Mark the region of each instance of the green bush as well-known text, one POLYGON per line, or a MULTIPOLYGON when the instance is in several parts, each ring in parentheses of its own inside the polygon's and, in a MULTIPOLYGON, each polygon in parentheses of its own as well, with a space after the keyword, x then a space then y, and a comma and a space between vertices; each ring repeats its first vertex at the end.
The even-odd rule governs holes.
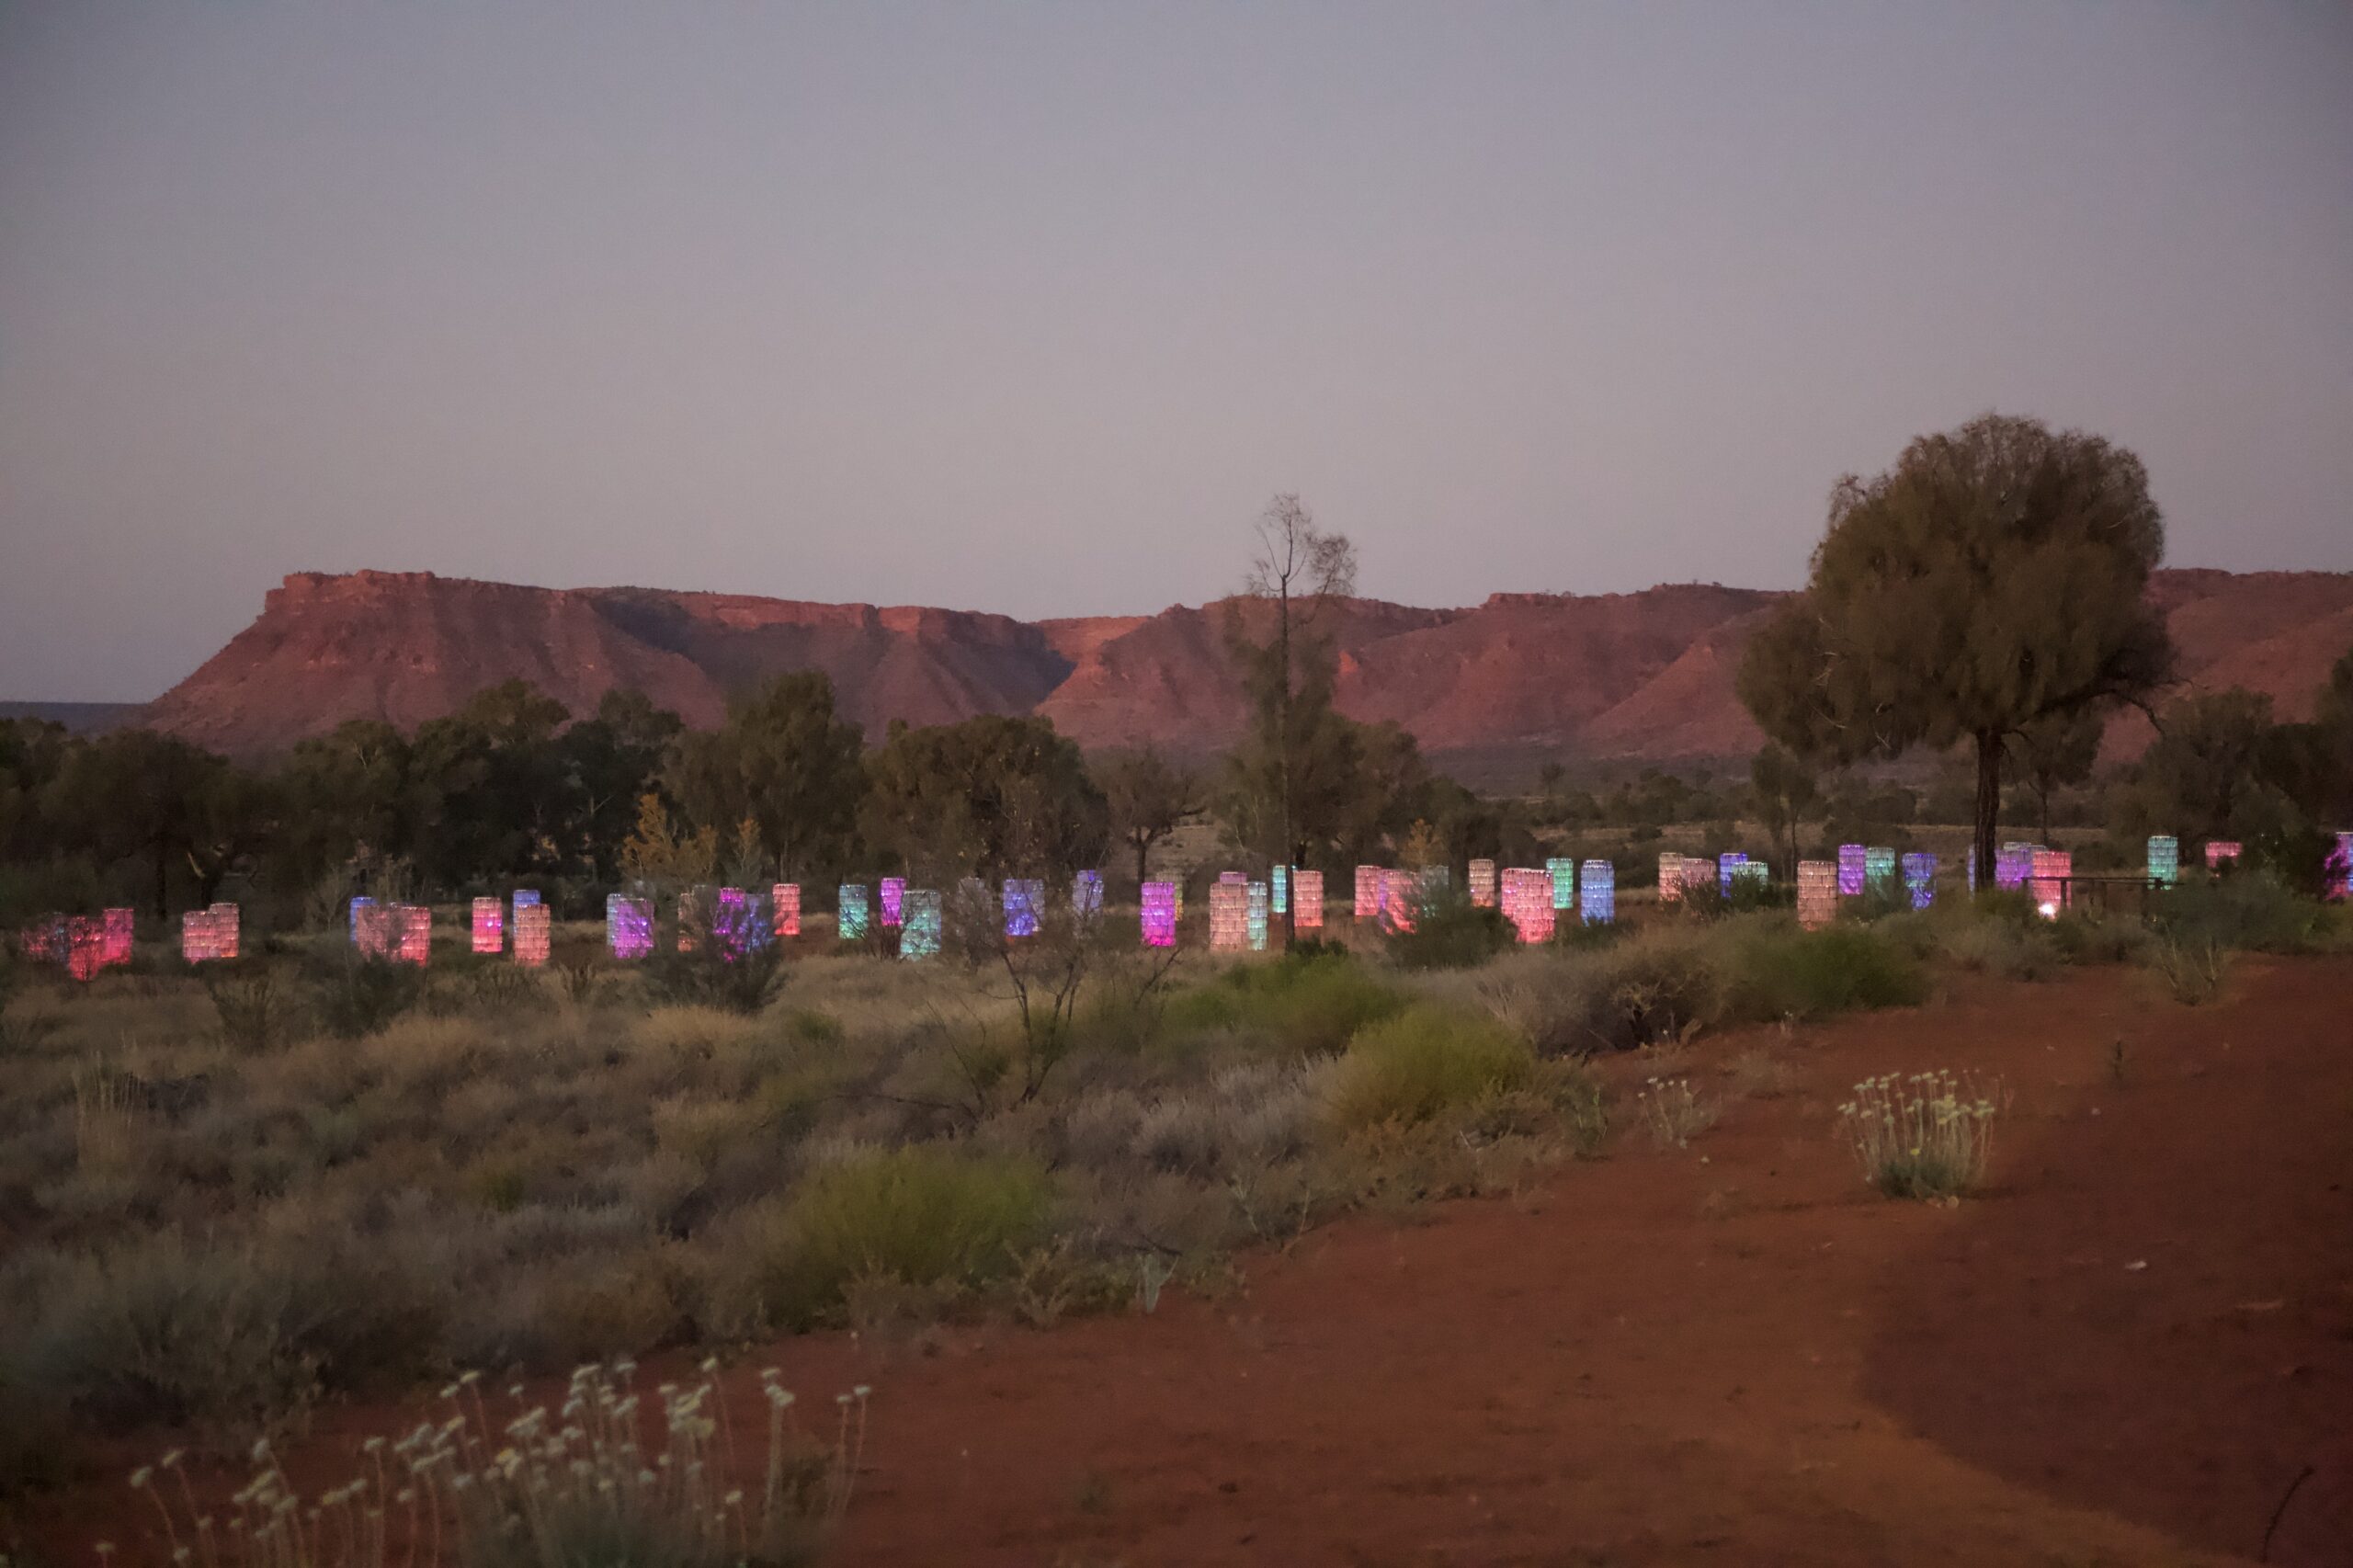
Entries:
POLYGON ((1822 1017, 1849 1011, 1915 1005, 1927 999, 1927 975, 1897 937, 1869 926, 1839 924, 1811 932, 1779 922, 1759 923, 1743 928, 1731 943, 1731 1012, 1749 1020, 1822 1017))
POLYGON ((1474 905, 1460 898, 1431 898, 1418 913, 1413 930, 1390 933, 1386 944, 1392 960, 1409 971, 1473 967, 1517 944, 1517 931, 1497 907, 1474 905))
POLYGON ((2146 957, 2152 940, 2149 930, 2135 918, 2114 919, 2090 910, 2071 910, 2046 923, 2051 941, 2067 964, 2080 966, 2128 962, 2146 957))
POLYGON ((2153 899, 2150 924, 2164 939, 2179 947, 2276 952, 2303 952, 2321 945, 2326 926, 2322 905, 2298 896, 2268 872, 2249 871, 2211 880, 2188 880, 2153 899))
POLYGON ((1274 1037, 1289 1049, 1306 1055, 1338 1051, 1360 1028, 1397 1014, 1404 999, 1345 951, 1288 954, 1272 963, 1238 965, 1212 983, 1181 993, 1170 1000, 1161 1016, 1164 1034, 1224 1029, 1255 1030, 1274 1037))
POLYGON ((1961 969, 2007 980, 2040 981, 2056 972, 2064 961, 2046 922, 2032 914, 2030 905, 2018 902, 2027 914, 2014 920, 1995 898, 2007 899, 2008 894, 1982 896, 1975 903, 1937 913, 1930 924, 1938 950, 1961 969))
POLYGON ((1535 1074, 1535 1056, 1526 1041, 1494 1020, 1418 1006, 1358 1032, 1332 1073, 1324 1110, 1331 1122, 1342 1131, 1358 1131, 1389 1123, 1419 1124, 1467 1108, 1483 1096, 1526 1085, 1535 1074))
POLYGON ((1584 1051, 1631 1049, 1679 1038, 1722 1017, 1723 996, 1719 935, 1669 929, 1646 932, 1587 959, 1579 994, 1583 1010, 1571 1026, 1584 1051))
POLYGON ((815 1173, 785 1210, 780 1247, 767 1261, 761 1285, 771 1312, 788 1324, 807 1324, 835 1311, 852 1284, 884 1279, 906 1286, 964 1288, 1009 1271, 1017 1253, 1040 1237, 1051 1192, 1044 1170, 1031 1160, 1011 1156, 965 1156, 928 1144, 866 1154, 815 1173))

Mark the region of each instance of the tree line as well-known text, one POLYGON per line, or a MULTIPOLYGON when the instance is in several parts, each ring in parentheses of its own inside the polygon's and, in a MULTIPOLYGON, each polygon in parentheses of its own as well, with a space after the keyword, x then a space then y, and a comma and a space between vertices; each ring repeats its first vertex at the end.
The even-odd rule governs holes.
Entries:
POLYGON ((210 901, 233 875, 251 895, 330 905, 352 892, 436 897, 522 881, 590 895, 633 881, 829 881, 895 870, 931 884, 1108 864, 1145 876, 1153 856, 1187 821, 1212 820, 1245 859, 1339 868, 1375 855, 1419 819, 1460 820, 1470 794, 1427 772, 1411 736, 1394 724, 1358 724, 1332 709, 1337 656, 1329 611, 1353 578, 1354 551, 1345 537, 1321 530, 1295 496, 1281 496, 1267 510, 1249 586, 1224 630, 1250 714, 1242 739, 1215 767, 1199 771, 1148 746, 1086 755, 1042 717, 985 716, 933 727, 892 722, 877 744, 838 711, 830 680, 816 670, 786 673, 737 694, 716 729, 695 732, 635 691, 613 690, 582 716, 520 679, 483 689, 457 711, 404 733, 381 721, 351 720, 264 766, 243 766, 179 738, 135 728, 80 740, 37 720, 0 724, 0 915, 90 906, 136 882, 155 915, 210 901))

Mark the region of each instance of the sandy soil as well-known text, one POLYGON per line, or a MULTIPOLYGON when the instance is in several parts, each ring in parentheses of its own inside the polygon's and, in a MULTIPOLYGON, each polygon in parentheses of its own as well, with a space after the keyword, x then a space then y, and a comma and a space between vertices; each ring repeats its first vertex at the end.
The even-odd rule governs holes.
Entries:
MULTIPOLYGON (((738 1419, 755 1421, 749 1368, 771 1360, 812 1400, 859 1381, 877 1388, 867 1465, 838 1560, 850 1565, 1921 1563, 2161 1564, 2256 1560, 2284 1496, 2268 1560, 2291 1565, 2353 1563, 2353 960, 2248 960, 2222 1006, 2187 1010, 2157 998, 2136 971, 2093 971, 2040 987, 1969 983, 1930 1007, 1700 1042, 1687 1072, 1727 1096, 1733 1057, 1763 1046, 1790 1068, 1782 1091, 1738 1099, 1688 1150, 1655 1151, 1637 1131, 1607 1161, 1571 1166, 1513 1199, 1434 1207, 1412 1222, 1359 1219, 1249 1263, 1244 1287, 1222 1301, 1170 1296, 1154 1315, 947 1331, 921 1348, 822 1335, 777 1346, 740 1374, 738 1419), (2011 1089, 1990 1191, 1955 1208, 1887 1202, 1864 1188, 1833 1127, 1836 1103, 1864 1074, 1933 1067, 1999 1075, 2011 1089)), ((303 1466, 321 1465, 415 1413, 338 1411, 303 1466)), ((59 1539, 104 1528, 130 1498, 112 1490, 73 1498, 59 1539)))

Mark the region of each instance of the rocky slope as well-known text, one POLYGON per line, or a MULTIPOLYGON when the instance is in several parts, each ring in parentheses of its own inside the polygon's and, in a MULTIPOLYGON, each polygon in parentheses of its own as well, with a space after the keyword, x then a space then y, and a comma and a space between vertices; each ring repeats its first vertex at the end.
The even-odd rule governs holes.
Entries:
MULTIPOLYGON (((815 666, 832 676, 844 710, 877 736, 892 718, 933 724, 983 712, 1040 712, 1087 746, 1154 743, 1176 754, 1201 755, 1228 744, 1243 722, 1245 699, 1225 650, 1229 617, 1258 615, 1255 605, 1175 606, 1155 615, 1020 622, 1004 616, 913 607, 882 608, 633 588, 554 590, 403 573, 290 575, 253 624, 144 712, 145 721, 233 755, 266 755, 355 716, 410 725, 451 710, 482 687, 520 676, 584 714, 609 687, 634 686, 699 725, 718 721, 730 691, 778 671, 815 666)), ((1552 757, 1670 761, 1745 755, 1759 739, 1732 689, 1742 644, 1777 594, 1708 585, 1673 585, 1621 596, 1497 595, 1472 608, 1431 610, 1360 598, 1332 606, 1325 627, 1340 649, 1339 705, 1354 717, 1403 723, 1434 757, 1480 758, 1482 769, 1552 757)), ((2353 643, 2353 574, 2248 574, 2189 570, 2161 573, 2152 596, 2166 610, 2189 682, 2269 691, 2288 716, 2303 716, 2331 662, 2353 643)), ((2148 733, 2137 717, 2112 730, 2111 751, 2136 751, 2148 733)))

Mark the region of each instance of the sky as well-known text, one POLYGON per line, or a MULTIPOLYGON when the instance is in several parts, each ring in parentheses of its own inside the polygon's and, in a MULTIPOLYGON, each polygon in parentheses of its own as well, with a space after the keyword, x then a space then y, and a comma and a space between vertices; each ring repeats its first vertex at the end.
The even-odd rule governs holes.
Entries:
POLYGON ((604 0, 0 0, 0 699, 139 701, 163 691, 247 623, 285 573, 378 567, 558 585, 634 585, 1057 615, 1141 613, 1234 589, 1267 497, 1290 490, 1358 546, 1360 592, 1421 605, 1470 604, 1497 591, 1610 592, 1673 580, 1795 586, 1838 475, 1886 468, 1910 437, 1994 409, 2100 432, 2142 454, 2168 521, 2171 562, 2242 569, 2353 569, 2353 6, 2332 4, 1608 5, 861 4, 604 0))

